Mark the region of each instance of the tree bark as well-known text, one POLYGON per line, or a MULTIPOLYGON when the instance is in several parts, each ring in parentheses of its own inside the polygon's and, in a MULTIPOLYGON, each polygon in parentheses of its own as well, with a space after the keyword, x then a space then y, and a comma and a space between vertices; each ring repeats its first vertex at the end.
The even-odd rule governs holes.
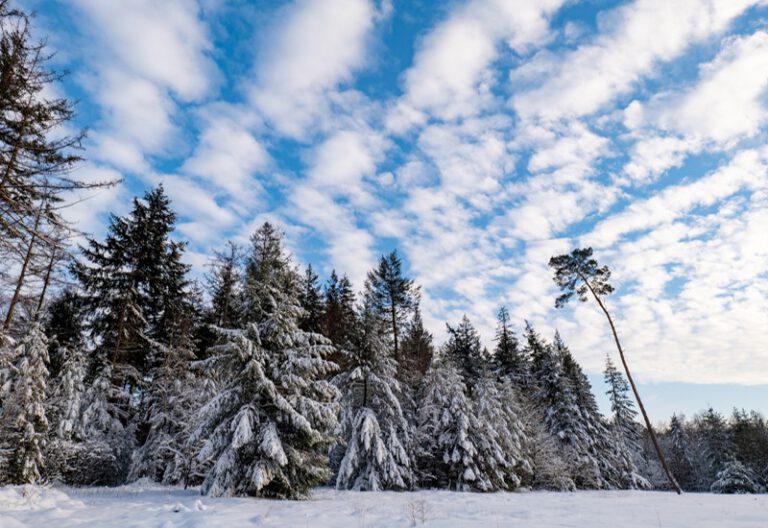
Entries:
POLYGON ((681 494, 682 490, 673 475, 660 448, 656 435, 649 418, 634 381, 626 361, 615 326, 607 309, 599 297, 585 278, 586 277, 580 276, 590 291, 608 320, 625 372, 635 397, 637 401, 656 452, 660 462, 670 483, 677 494, 681 494))
POLYGON ((42 290, 38 299, 38 302, 33 320, 38 321, 41 313, 42 308, 49 284, 55 262, 56 256, 56 247, 51 248, 51 257, 47 268, 42 290))

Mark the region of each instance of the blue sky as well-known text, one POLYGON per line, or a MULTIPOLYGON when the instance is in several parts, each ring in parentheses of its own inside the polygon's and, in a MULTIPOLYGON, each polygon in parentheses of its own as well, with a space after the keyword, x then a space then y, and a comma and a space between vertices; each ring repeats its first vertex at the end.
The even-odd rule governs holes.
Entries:
POLYGON ((423 290, 424 318, 440 342, 445 325, 467 313, 489 341, 497 308, 504 303, 520 328, 527 317, 542 334, 560 333, 589 373, 599 374, 611 343, 604 320, 593 305, 575 305, 556 311, 548 258, 577 246, 592 245, 599 260, 612 268, 617 292, 609 301, 636 374, 649 392, 650 408, 665 416, 678 409, 689 414, 710 404, 725 412, 735 405, 767 410, 768 350, 768 149, 766 145, 768 58, 767 5, 753 0, 645 0, 627 1, 500 0, 430 1, 306 0, 279 2, 234 0, 24 0, 23 5, 37 11, 40 32, 47 35, 58 66, 72 73, 56 90, 80 101, 78 125, 89 128, 87 162, 78 173, 84 179, 125 178, 124 186, 92 195, 68 212, 83 230, 100 234, 107 211, 125 211, 130 196, 162 181, 181 216, 179 236, 189 241, 188 260, 201 272, 211 251, 230 239, 243 241, 265 219, 281 225, 296 259, 328 274, 333 268, 348 273, 358 288, 379 254, 397 248, 423 290))

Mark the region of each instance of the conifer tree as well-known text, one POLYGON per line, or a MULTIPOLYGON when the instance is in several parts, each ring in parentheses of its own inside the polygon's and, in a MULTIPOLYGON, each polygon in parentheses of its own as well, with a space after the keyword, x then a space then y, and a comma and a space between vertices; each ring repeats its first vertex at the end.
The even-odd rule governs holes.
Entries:
POLYGON ((241 316, 240 302, 241 298, 241 285, 240 270, 241 250, 236 244, 229 242, 227 252, 217 252, 210 266, 210 270, 206 277, 207 281, 207 288, 211 298, 211 309, 209 323, 222 328, 236 328, 241 316))
POLYGON ((305 310, 300 322, 300 328, 308 332, 321 333, 322 327, 323 306, 321 294, 318 280, 318 276, 310 264, 306 268, 300 284, 301 289, 299 299, 301 307, 305 310))
POLYGON ((48 344, 41 326, 35 322, 30 327, 18 346, 12 370, 11 388, 0 409, 0 440, 4 445, 2 451, 11 455, 2 465, 8 468, 8 475, 0 475, 7 482, 18 484, 34 484, 40 480, 44 462, 43 456, 49 424, 46 416, 45 403, 48 380, 48 344))
POLYGON ((184 481, 190 466, 190 451, 185 445, 189 422, 200 404, 200 384, 190 369, 190 363, 196 359, 194 345, 191 339, 191 319, 188 314, 180 313, 177 320, 177 325, 167 346, 154 341, 153 345, 163 349, 158 356, 164 358, 163 363, 155 369, 148 392, 145 421, 149 429, 146 440, 132 455, 132 463, 128 479, 134 480, 144 476, 166 484, 177 484, 184 481))
POLYGON ((368 273, 366 284, 366 293, 373 301, 373 307, 382 318, 387 321, 388 331, 392 339, 393 354, 396 364, 400 364, 400 343, 403 332, 403 327, 408 316, 418 302, 419 292, 412 279, 405 277, 402 271, 402 263, 395 250, 387 255, 382 255, 377 268, 368 273))
MULTIPOLYGON (((422 383, 419 396, 417 430, 417 455, 421 484, 425 487, 435 487, 461 491, 492 491, 505 488, 508 484, 503 477, 511 477, 503 449, 498 442, 498 432, 479 421, 474 404, 467 395, 468 389, 455 365, 451 361, 437 360, 429 369, 422 383)), ((518 482, 512 477, 509 486, 514 487, 518 482)))
POLYGON ((634 452, 639 452, 641 435, 636 419, 637 414, 632 401, 628 396, 629 386, 622 374, 616 369, 609 356, 606 356, 606 367, 604 373, 604 378, 608 388, 607 394, 611 403, 612 419, 612 425, 628 448, 634 452))
POLYGON ((520 349, 518 341, 513 331, 510 326, 509 318, 509 314, 506 307, 502 306, 497 315, 497 326, 495 339, 496 343, 493 356, 494 370, 496 374, 499 378, 506 378, 516 387, 521 388, 525 386, 528 375, 526 358, 520 349))
POLYGON ((50 363, 49 370, 52 378, 57 378, 60 370, 71 351, 83 349, 83 325, 82 300, 74 288, 68 287, 59 292, 48 307, 44 325, 49 344, 49 353, 50 363))
POLYGON ((369 295, 361 306, 358 325, 359 331, 351 348, 347 351, 345 361, 346 370, 337 376, 334 381, 343 395, 340 429, 346 444, 339 466, 336 482, 336 488, 374 491, 390 489, 399 490, 410 489, 413 484, 413 471, 411 459, 409 426, 403 412, 401 387, 396 378, 396 365, 383 340, 382 322, 375 309, 373 300, 369 295))
POLYGON ((669 427, 666 435, 669 440, 669 458, 670 468, 678 478, 683 488, 689 490, 696 489, 696 482, 695 473, 691 458, 689 439, 688 435, 685 429, 685 418, 674 414, 670 421, 669 427))
POLYGON ((187 442, 192 447, 202 442, 203 446, 197 457, 199 462, 212 464, 203 484, 203 493, 215 496, 246 495, 289 498, 306 497, 314 486, 329 479, 328 463, 324 451, 334 442, 331 432, 336 426, 337 390, 325 379, 336 366, 325 359, 334 349, 329 341, 320 335, 299 330, 298 322, 303 313, 298 300, 298 278, 291 266, 290 258, 283 251, 280 233, 266 223, 252 237, 252 251, 248 262, 246 296, 248 321, 244 329, 219 329, 221 343, 213 347, 208 358, 200 362, 200 367, 226 380, 224 386, 197 414, 196 427, 187 442))
POLYGON ((336 353, 332 356, 333 361, 338 364, 342 371, 346 370, 345 359, 345 352, 351 349, 352 343, 356 331, 357 317, 355 310, 355 295, 347 275, 339 278, 334 269, 324 288, 323 299, 322 333, 331 340, 336 349, 336 353))
POLYGON ((433 342, 433 337, 424 327, 420 309, 417 304, 414 310, 413 319, 408 323, 402 342, 403 359, 401 368, 403 381, 413 390, 417 388, 430 365, 435 353, 433 342))
POLYGON ((87 248, 81 248, 85 261, 77 262, 73 269, 85 292, 84 306, 91 314, 89 324, 91 332, 98 343, 97 353, 100 365, 109 364, 116 385, 123 393, 123 412, 127 419, 132 417, 132 404, 150 372, 162 359, 153 355, 158 349, 150 346, 150 340, 167 341, 169 329, 169 315, 172 311, 188 304, 186 274, 189 267, 181 262, 184 245, 170 239, 176 218, 161 185, 160 186, 145 193, 143 200, 134 199, 131 213, 125 217, 112 217, 106 238, 103 243, 90 238, 87 248))
POLYGON ((614 288, 609 282, 611 273, 607 266, 599 267, 597 262, 592 256, 593 252, 592 248, 576 248, 571 253, 552 257, 549 262, 549 266, 555 270, 554 280, 563 293, 556 299, 555 306, 560 309, 575 296, 582 302, 586 302, 590 294, 606 317, 612 332, 626 375, 639 406, 649 435, 653 444, 659 460, 672 487, 679 494, 683 492, 670 470, 662 452, 649 418, 638 392, 630 371, 612 318, 606 307, 603 297, 613 292, 614 288))
POLYGON ((475 384, 480 378, 485 369, 487 360, 483 352, 479 334, 465 314, 460 323, 455 328, 445 324, 449 333, 449 338, 444 347, 445 356, 457 367, 471 393, 475 384))

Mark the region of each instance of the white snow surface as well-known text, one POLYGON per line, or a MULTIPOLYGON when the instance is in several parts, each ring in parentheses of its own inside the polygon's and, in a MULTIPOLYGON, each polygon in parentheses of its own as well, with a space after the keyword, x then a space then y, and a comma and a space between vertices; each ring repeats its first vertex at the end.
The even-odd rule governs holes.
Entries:
POLYGON ((488 494, 441 491, 395 492, 371 492, 337 491, 326 488, 317 489, 311 499, 306 501, 281 501, 245 498, 202 498, 198 490, 167 487, 141 482, 136 484, 113 488, 86 488, 9 486, 0 489, 0 528, 53 527, 60 528, 85 526, 89 528, 109 527, 166 528, 227 527, 324 527, 347 528, 410 527, 456 527, 595 528, 620 526, 624 528, 740 528, 768 526, 768 495, 721 495, 689 493, 679 497, 671 493, 639 491, 585 491, 570 493, 540 492, 492 493, 488 494))

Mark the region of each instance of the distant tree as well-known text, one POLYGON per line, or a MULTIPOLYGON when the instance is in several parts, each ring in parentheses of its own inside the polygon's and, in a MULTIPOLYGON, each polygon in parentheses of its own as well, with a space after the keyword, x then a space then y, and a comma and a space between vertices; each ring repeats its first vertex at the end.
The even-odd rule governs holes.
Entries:
POLYGON ((416 305, 412 320, 407 324, 402 343, 402 377, 404 382, 409 385, 412 390, 416 389, 432 362, 435 352, 432 335, 424 327, 420 309, 416 305))
POLYGON ((235 244, 229 241, 226 252, 216 252, 206 278, 206 286, 211 298, 210 323, 221 328, 236 328, 240 317, 240 297, 241 282, 240 271, 241 249, 235 244))
POLYGON ((733 460, 726 463, 723 468, 717 474, 717 478, 710 487, 711 491, 715 493, 730 494, 755 493, 762 493, 766 490, 759 482, 757 475, 751 470, 738 461, 733 460))
POLYGON ((365 287, 367 295, 371 297, 375 310, 387 321, 392 339, 394 358, 398 366, 401 360, 400 353, 400 342, 403 328, 406 319, 418 302, 419 292, 412 279, 405 277, 402 271, 402 263, 395 250, 387 255, 382 255, 377 267, 368 274, 365 287))
POLYGON ((695 473, 692 461, 690 441, 685 428, 685 418, 677 415, 673 415, 670 421, 669 427, 666 435, 668 439, 669 447, 669 460, 670 466, 675 475, 677 475, 685 489, 696 489, 696 482, 695 473))
POLYGON ((527 365, 525 357, 519 347, 519 344, 514 332, 510 327, 509 314, 506 308, 502 306, 499 310, 497 317, 497 326, 495 339, 496 343, 493 356, 494 366, 497 376, 509 379, 513 385, 519 388, 523 386, 527 377, 527 365))
POLYGON ((323 314, 323 304, 318 280, 318 276, 310 264, 307 267, 304 274, 301 279, 299 301, 305 313, 300 320, 300 328, 306 331, 317 333, 321 333, 322 320, 323 314))
POLYGON ((639 452, 641 435, 635 419, 637 415, 632 401, 627 395, 630 388, 623 375, 616 369, 609 356, 606 356, 606 367, 604 373, 604 378, 608 388, 607 394, 611 403, 612 419, 612 425, 628 448, 635 452, 639 452))
POLYGON ((549 266, 555 270, 554 280, 563 292, 557 299, 555 304, 558 309, 562 307, 576 295, 581 302, 586 302, 590 293, 608 320, 626 374, 633 391, 658 457, 673 488, 679 495, 682 491, 671 472, 662 452, 649 418, 638 392, 625 358, 614 323, 606 307, 602 297, 613 292, 614 288, 609 284, 610 272, 607 266, 599 267, 597 261, 592 258, 592 248, 577 249, 568 254, 552 257, 549 262, 549 266))
POLYGON ((484 353, 481 343, 479 334, 465 314, 460 323, 454 327, 446 324, 449 337, 443 348, 445 357, 453 363, 459 371, 471 394, 476 383, 481 377, 486 367, 488 359, 484 353))
POLYGON ((341 372, 346 370, 345 359, 346 355, 345 351, 349 351, 356 334, 357 318, 355 310, 355 297, 350 280, 345 276, 339 278, 334 269, 326 284, 323 293, 323 310, 321 332, 335 344, 336 351, 331 359, 340 366, 341 372))

